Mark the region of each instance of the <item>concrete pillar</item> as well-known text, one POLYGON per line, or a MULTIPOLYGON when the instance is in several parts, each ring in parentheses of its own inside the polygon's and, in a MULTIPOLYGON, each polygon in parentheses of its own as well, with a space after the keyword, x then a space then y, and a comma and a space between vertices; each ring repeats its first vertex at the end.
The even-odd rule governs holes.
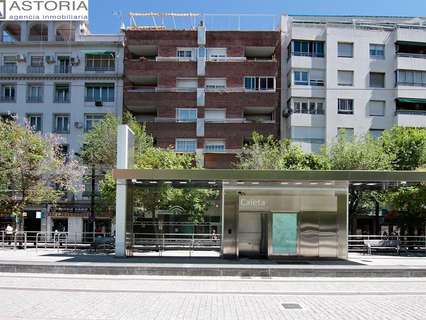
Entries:
POLYGON ((51 42, 56 41, 56 36, 55 23, 53 21, 49 21, 48 24, 48 41, 51 42))
MULTIPOLYGON (((116 193, 116 216, 115 239, 115 257, 127 257, 126 236, 128 215, 131 214, 129 208, 131 208, 129 189, 126 180, 117 180, 116 193)), ((133 168, 134 152, 134 134, 127 125, 120 125, 118 129, 117 140, 117 169, 129 169, 133 168)))
POLYGON ((24 42, 28 41, 29 27, 29 22, 25 21, 24 21, 20 23, 21 31, 21 37, 20 41, 23 42, 24 42))

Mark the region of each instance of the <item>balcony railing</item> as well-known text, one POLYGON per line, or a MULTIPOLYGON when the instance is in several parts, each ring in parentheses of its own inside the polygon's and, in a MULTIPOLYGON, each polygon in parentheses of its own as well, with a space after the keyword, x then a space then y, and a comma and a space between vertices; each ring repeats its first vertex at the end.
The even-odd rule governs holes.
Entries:
POLYGON ((34 74, 41 74, 45 73, 45 67, 43 66, 28 66, 27 69, 27 73, 34 74))
POLYGON ((397 57, 411 58, 415 58, 426 59, 426 54, 412 53, 406 53, 398 52, 397 55, 397 57))
POLYGON ((5 74, 16 74, 17 72, 17 65, 15 64, 8 64, 0 66, 0 73, 5 74))
POLYGON ((87 97, 86 95, 85 100, 85 102, 114 102, 115 100, 115 98, 113 97, 101 97, 103 98, 87 97))
POLYGON ((5 103, 10 102, 8 103, 14 102, 12 103, 16 102, 16 97, 12 96, 0 96, 0 102, 5 103))
POLYGON ((48 41, 48 35, 30 35, 28 38, 29 41, 48 41))
POLYGON ((66 96, 55 96, 54 99, 54 103, 70 103, 71 101, 70 102, 70 97, 66 96))
POLYGON ((85 69, 85 71, 90 72, 111 72, 115 71, 115 66, 105 67, 98 67, 86 66, 85 69))
POLYGON ((27 103, 42 103, 43 101, 43 97, 41 96, 28 96, 27 99, 27 103))
POLYGON ((70 65, 56 65, 54 69, 55 74, 71 74, 72 72, 72 66, 70 65))
POLYGON ((65 41, 75 41, 75 37, 74 35, 66 37, 61 35, 56 35, 56 41, 64 42, 65 41))
POLYGON ((397 110, 395 113, 395 115, 404 115, 421 116, 426 116, 426 111, 419 111, 403 110, 397 110))

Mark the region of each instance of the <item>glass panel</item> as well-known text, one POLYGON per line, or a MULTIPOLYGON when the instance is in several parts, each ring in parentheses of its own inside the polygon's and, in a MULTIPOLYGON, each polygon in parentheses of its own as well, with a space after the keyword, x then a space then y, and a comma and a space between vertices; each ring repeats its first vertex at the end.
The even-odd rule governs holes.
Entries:
POLYGON ((272 253, 279 255, 297 255, 297 213, 272 213, 272 253))

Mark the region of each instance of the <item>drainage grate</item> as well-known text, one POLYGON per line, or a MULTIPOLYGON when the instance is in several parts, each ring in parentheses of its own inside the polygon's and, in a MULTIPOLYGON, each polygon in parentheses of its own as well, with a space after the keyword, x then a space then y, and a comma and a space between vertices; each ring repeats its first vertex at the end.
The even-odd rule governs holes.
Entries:
POLYGON ((283 303, 282 305, 284 309, 302 309, 301 305, 300 304, 292 303, 283 303))

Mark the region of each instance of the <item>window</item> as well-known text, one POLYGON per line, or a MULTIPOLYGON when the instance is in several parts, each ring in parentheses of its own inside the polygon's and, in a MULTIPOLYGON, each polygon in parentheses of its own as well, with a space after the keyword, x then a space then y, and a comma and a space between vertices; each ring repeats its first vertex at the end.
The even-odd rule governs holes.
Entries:
POLYGON ((293 141, 300 142, 320 144, 324 144, 325 142, 325 128, 321 127, 314 127, 308 126, 310 127, 300 126, 295 126, 291 128, 291 138, 293 141))
POLYGON ((275 77, 258 77, 250 76, 248 77, 244 77, 244 81, 245 89, 251 91, 275 91, 275 77))
POLYGON ((70 88, 69 84, 55 84, 54 98, 54 102, 57 103, 70 103, 70 88))
POLYGON ((369 103, 369 115, 372 116, 384 116, 385 114, 385 101, 381 101, 371 100, 369 103))
POLYGON ((370 87, 373 88, 384 88, 385 86, 385 73, 370 72, 370 87))
POLYGON ((352 114, 354 113, 353 109, 353 105, 354 101, 351 99, 338 99, 338 114, 352 114))
POLYGON ((104 114, 87 114, 85 115, 84 124, 84 128, 86 132, 90 131, 95 125, 104 119, 104 114))
POLYGON ((115 69, 115 53, 111 52, 106 52, 102 54, 86 54, 86 63, 85 70, 88 71, 114 71, 115 69))
POLYGON ((309 72, 307 71, 294 71, 294 84, 297 85, 309 85, 309 72))
POLYGON ((4 56, 3 59, 4 65, 9 65, 16 66, 17 62, 17 57, 14 55, 10 56, 4 56))
POLYGON ((197 144, 197 140, 195 139, 176 139, 176 143, 175 150, 176 152, 189 153, 194 153, 196 152, 197 144))
POLYGON ((85 85, 86 89, 86 94, 85 101, 88 102, 112 102, 114 101, 115 91, 114 84, 87 84, 85 85))
POLYGON ((220 78, 207 78, 205 81, 205 88, 211 90, 216 90, 225 89, 226 87, 226 79, 220 78))
POLYGON ((41 84, 29 84, 28 87, 27 103, 39 103, 43 102, 43 85, 41 84))
POLYGON ((1 96, 0 98, 2 102, 15 102, 16 100, 16 86, 12 84, 2 84, 1 87, 1 96))
POLYGON ((411 86, 426 86, 426 71, 421 71, 401 70, 397 70, 397 83, 398 85, 411 86))
POLYGON ((204 152, 209 153, 218 153, 225 152, 225 141, 221 140, 207 140, 206 142, 205 140, 204 152))
POLYGON ((353 43, 338 42, 338 57, 352 58, 353 56, 353 43))
POLYGON ((69 133, 70 127, 70 116, 67 114, 57 114, 59 115, 54 115, 54 132, 57 133, 69 133))
POLYGON ((31 129, 36 132, 41 132, 42 130, 42 115, 34 114, 28 114, 27 117, 28 124, 31 129))
POLYGON ((224 122, 226 118, 226 110, 224 109, 205 109, 205 121, 208 122, 224 122))
POLYGON ((196 88, 197 90, 198 85, 198 81, 197 79, 189 78, 187 79, 183 78, 179 78, 181 79, 176 79, 176 86, 178 89, 182 89, 182 91, 187 90, 191 91, 195 91, 196 88))
POLYGON ((196 122, 197 120, 197 109, 191 108, 177 108, 176 111, 176 120, 179 122, 196 122))
POLYGON ((69 56, 58 56, 57 59, 57 64, 55 67, 55 73, 61 73, 59 74, 66 73, 70 73, 72 72, 71 59, 69 56))
POLYGON ((219 59, 228 57, 227 56, 227 49, 225 48, 208 48, 207 51, 208 59, 211 60, 219 59))
POLYGON ((291 55, 298 56, 320 57, 324 57, 324 42, 316 41, 294 40, 293 40, 289 47, 290 51, 289 54, 289 58, 291 55))
POLYGON ((188 59, 192 58, 192 54, 193 50, 191 49, 184 49, 178 48, 176 54, 177 57, 180 58, 188 58, 188 59))
POLYGON ((370 44, 370 58, 375 59, 385 59, 385 45, 381 44, 370 44))
POLYGON ((351 141, 353 139, 354 135, 354 129, 352 128, 344 128, 340 127, 342 128, 337 128, 337 132, 338 136, 343 134, 345 138, 346 141, 351 141))
POLYGON ((309 99, 310 100, 302 99, 295 99, 293 102, 293 112, 297 114, 324 114, 324 102, 323 100, 319 100, 309 99))
POLYGON ((338 86, 353 86, 354 74, 354 72, 352 71, 348 71, 338 70, 338 86))
POLYGON ((382 129, 370 129, 369 132, 371 136, 375 139, 379 139, 383 133, 385 131, 382 129))

